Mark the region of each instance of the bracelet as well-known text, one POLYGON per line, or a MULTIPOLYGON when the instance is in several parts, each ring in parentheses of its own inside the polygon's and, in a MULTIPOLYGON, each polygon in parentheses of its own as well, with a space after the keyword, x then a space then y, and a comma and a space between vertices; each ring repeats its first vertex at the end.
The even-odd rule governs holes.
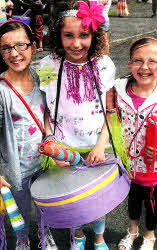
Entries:
POLYGON ((115 112, 115 110, 114 109, 108 110, 107 108, 106 112, 110 114, 116 113, 115 112))
POLYGON ((49 135, 45 137, 44 137, 42 142, 44 142, 42 143, 49 141, 47 140, 51 140, 51 139, 56 141, 55 136, 53 135, 49 135))

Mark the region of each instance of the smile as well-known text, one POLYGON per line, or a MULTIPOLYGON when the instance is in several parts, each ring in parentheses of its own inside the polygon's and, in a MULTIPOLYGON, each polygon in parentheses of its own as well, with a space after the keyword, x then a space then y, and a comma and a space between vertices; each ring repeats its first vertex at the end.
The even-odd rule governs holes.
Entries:
POLYGON ((82 53, 83 49, 79 50, 76 51, 72 50, 71 51, 72 53, 77 55, 78 54, 82 53))
POLYGON ((22 59, 20 60, 13 61, 10 63, 15 64, 16 64, 16 65, 22 62, 24 60, 22 59))
POLYGON ((138 73, 139 76, 144 78, 147 77, 152 76, 152 74, 150 73, 146 74, 138 73))

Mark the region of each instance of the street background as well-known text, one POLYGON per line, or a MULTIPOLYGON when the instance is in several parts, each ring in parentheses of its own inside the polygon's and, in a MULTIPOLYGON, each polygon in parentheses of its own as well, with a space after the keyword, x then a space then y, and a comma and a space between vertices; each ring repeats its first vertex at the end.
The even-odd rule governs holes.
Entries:
MULTIPOLYGON (((117 77, 122 77, 128 75, 129 71, 127 65, 129 58, 129 49, 132 42, 137 39, 144 36, 150 36, 157 37, 157 18, 151 18, 152 12, 152 7, 151 2, 145 3, 137 3, 133 1, 128 3, 128 7, 130 14, 129 16, 124 18, 120 18, 116 16, 110 17, 111 43, 110 56, 114 62, 117 68, 117 77)), ((124 237, 127 228, 129 227, 127 213, 127 199, 119 205, 116 209, 107 215, 106 224, 106 230, 104 234, 104 238, 110 250, 116 250, 118 243, 122 237, 124 237)), ((70 250, 69 239, 69 229, 64 230, 52 230, 53 235, 59 247, 59 250, 70 250)), ((33 211, 31 219, 30 232, 31 250, 37 250, 39 241, 37 237, 37 229, 33 211)), ((6 227, 7 241, 8 245, 7 250, 14 250, 16 242, 15 234, 12 231, 9 221, 6 216, 6 221, 5 223, 6 227)), ((84 226, 84 232, 87 238, 86 245, 86 250, 94 250, 93 245, 94 235, 90 225, 84 226)), ((136 240, 134 245, 133 250, 138 250, 142 240, 142 236, 144 232, 144 220, 142 217, 139 227, 140 233, 140 237, 136 240)), ((32 64, 35 65, 46 55, 49 54, 49 49, 45 47, 43 52, 38 53, 34 56, 32 64)), ((110 11, 116 14, 116 5, 112 4, 110 11)), ((157 249, 157 242, 154 248, 157 249)), ((157 233, 155 230, 155 234, 157 238, 157 233)), ((46 26, 45 29, 46 32, 46 26)))

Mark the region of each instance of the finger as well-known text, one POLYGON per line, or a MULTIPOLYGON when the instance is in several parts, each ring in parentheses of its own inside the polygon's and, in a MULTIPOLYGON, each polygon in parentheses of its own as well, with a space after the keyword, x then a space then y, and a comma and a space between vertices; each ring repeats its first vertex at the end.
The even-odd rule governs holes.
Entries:
POLYGON ((55 160, 56 165, 59 167, 69 167, 70 165, 70 163, 68 162, 55 160))
POLYGON ((90 165, 93 164, 95 157, 90 155, 91 156, 87 157, 86 163, 90 165))
POLYGON ((12 186, 10 184, 5 181, 5 180, 1 178, 0 181, 0 187, 4 186, 10 188, 12 186))

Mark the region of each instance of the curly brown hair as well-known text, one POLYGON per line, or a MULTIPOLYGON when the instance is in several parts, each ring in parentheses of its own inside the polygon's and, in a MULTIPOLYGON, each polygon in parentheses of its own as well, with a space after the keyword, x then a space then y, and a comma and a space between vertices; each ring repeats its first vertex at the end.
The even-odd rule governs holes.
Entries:
MULTIPOLYGON (((63 26, 64 28, 64 21, 61 17, 60 19, 61 13, 61 12, 73 9, 78 9, 79 7, 78 1, 74 0, 70 0, 65 1, 61 0, 56 0, 53 5, 50 9, 50 21, 48 37, 49 39, 49 43, 52 53, 53 57, 57 57, 60 58, 64 56, 65 54, 64 48, 63 48, 61 40, 61 30, 63 26)), ((103 53, 104 55, 106 41, 104 33, 103 27, 101 24, 98 29, 94 32, 91 29, 92 33, 92 42, 90 48, 88 52, 88 56, 89 58, 94 57, 98 57, 102 56, 103 53)), ((88 0, 84 0, 88 5, 89 7, 89 2, 88 0)))

